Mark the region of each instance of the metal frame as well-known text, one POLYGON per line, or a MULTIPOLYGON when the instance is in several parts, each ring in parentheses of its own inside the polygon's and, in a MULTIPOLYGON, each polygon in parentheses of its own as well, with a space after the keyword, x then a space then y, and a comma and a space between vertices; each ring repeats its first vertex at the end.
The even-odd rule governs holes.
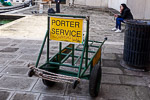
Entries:
POLYGON ((100 62, 101 64, 101 50, 102 46, 107 39, 103 39, 105 40, 102 42, 97 41, 93 41, 89 40, 89 16, 83 16, 67 15, 63 15, 53 14, 48 16, 48 25, 46 34, 40 50, 39 57, 38 55, 37 61, 35 66, 36 68, 44 70, 49 71, 53 69, 57 69, 57 70, 56 74, 67 75, 67 76, 76 77, 80 79, 89 79, 90 73, 88 74, 85 74, 85 73, 90 66, 90 71, 91 73, 92 67, 96 66, 93 63, 93 59, 95 59, 96 58, 96 63, 100 62), (49 41, 49 37, 50 17, 53 16, 65 17, 78 18, 82 18, 86 20, 87 21, 86 34, 85 39, 83 43, 84 44, 79 44, 83 46, 83 49, 78 49, 78 45, 75 49, 75 45, 74 44, 70 44, 63 49, 62 48, 62 44, 63 43, 59 42, 59 52, 57 54, 50 58, 49 55, 49 50, 50 52, 49 45, 50 47, 49 41), (46 63, 40 66, 38 66, 41 56, 44 46, 46 42, 47 39, 47 58, 46 63), (78 69, 78 73, 70 71, 62 70, 59 69, 59 66, 63 66, 67 67, 74 68, 78 69), (70 57, 72 57, 72 61, 71 64, 64 64, 64 62, 70 57), (75 50, 76 51, 81 52, 83 53, 79 56, 74 55, 75 50), (97 48, 97 51, 90 51, 88 48, 90 47, 97 48), (88 57, 88 53, 92 53, 95 55, 91 58, 88 57), (79 60, 80 60, 80 65, 78 66, 76 65, 79 60), (95 43, 99 43, 99 46, 93 45, 95 43), (85 66, 83 66, 83 62, 85 59, 85 66), (48 65, 49 65, 49 67, 45 66, 48 65), (74 59, 75 57, 76 59, 76 60, 74 59), (89 43, 90 41, 90 45, 89 43), (97 58, 95 57, 97 56, 97 58))

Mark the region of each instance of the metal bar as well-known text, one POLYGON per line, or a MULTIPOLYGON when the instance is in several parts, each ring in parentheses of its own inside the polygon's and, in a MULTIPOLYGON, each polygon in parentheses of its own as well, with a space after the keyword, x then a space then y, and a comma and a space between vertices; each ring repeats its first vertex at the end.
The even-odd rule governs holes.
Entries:
POLYGON ((59 51, 58 60, 60 64, 61 62, 61 52, 62 44, 63 43, 59 42, 59 51))
MULTIPOLYGON (((83 51, 83 49, 74 49, 77 51, 83 51)), ((94 51, 87 51, 90 53, 97 53, 94 51)), ((64 47, 67 49, 73 50, 71 49, 73 48, 68 47, 64 47)))
POLYGON ((99 46, 91 45, 88 46, 92 47, 99 48, 99 46))
POLYGON ((81 73, 81 78, 83 76, 86 71, 88 67, 87 65, 85 69, 84 67, 84 69, 81 73))
MULTIPOLYGON (((57 65, 62 66, 64 66, 72 68, 79 68, 79 66, 74 66, 67 64, 62 64, 55 62, 49 62, 49 64, 57 65)), ((83 68, 82 67, 82 69, 83 69, 83 68)))
MULTIPOLYGON (((87 64, 88 66, 88 46, 89 34, 89 18, 88 16, 87 24, 87 28, 86 29, 87 33, 86 44, 86 56, 85 63, 85 67, 88 68, 87 64)), ((82 74, 81 73, 81 75, 82 75, 82 74)))
MULTIPOLYGON (((47 36, 47 62, 49 62, 49 33, 47 36)), ((48 34, 49 32, 50 20, 49 16, 48 19, 48 34)))
POLYGON ((79 60, 81 58, 81 54, 80 57, 79 55, 74 64, 76 64, 79 60))
MULTIPOLYGON (((74 49, 77 51, 84 51, 81 49, 74 49)), ((87 51, 90 53, 95 53, 95 51, 87 51)))
POLYGON ((69 17, 80 18, 84 18, 85 20, 86 16, 81 16, 73 15, 69 15, 57 14, 49 14, 49 16, 54 16, 65 17, 69 17))
POLYGON ((46 63, 44 65, 43 63, 40 67, 39 65, 39 68, 43 68, 47 63, 46 63))
POLYGON ((82 52, 80 63, 78 74, 78 78, 80 78, 81 71, 82 67, 83 60, 85 49, 85 45, 84 48, 82 52))
POLYGON ((46 38, 49 33, 48 34, 48 29, 44 38, 44 40, 42 44, 42 47, 41 47, 39 55, 37 59, 35 67, 37 68, 39 63, 40 58, 43 51, 44 46, 46 41, 46 38))
POLYGON ((74 65, 74 43, 72 46, 72 65, 74 65))
MULTIPOLYGON (((64 59, 62 59, 61 63, 63 63, 69 58, 72 53, 71 51, 69 54, 68 53, 64 59)), ((63 55, 62 52, 61 55, 63 55)))
MULTIPOLYGON (((61 55, 63 55, 67 56, 69 54, 65 53, 61 53, 61 55)), ((79 56, 74 55, 74 57, 78 58, 79 56)), ((73 56, 71 55, 70 55, 71 57, 73 56)))
MULTIPOLYGON (((77 73, 76 72, 68 71, 60 69, 58 70, 58 74, 69 75, 68 74, 70 75, 71 74, 77 75, 77 73), (66 74, 64 74, 64 73, 65 73, 66 74)), ((75 77, 75 76, 74 75, 74 77, 75 77)))
POLYGON ((85 74, 87 75, 83 75, 82 78, 85 79, 89 79, 90 74, 85 74))
MULTIPOLYGON (((87 34, 86 36, 84 46, 81 57, 80 66, 79 65, 78 77, 80 78, 81 71, 83 62, 84 54, 86 46, 87 45, 89 45, 85 43, 88 43, 88 36, 87 34)), ((88 24, 90 23, 88 23, 89 17, 86 19, 87 23, 88 24)), ((88 25, 86 26, 88 27, 88 25)), ((86 33, 88 34, 88 32, 86 33)))
POLYGON ((88 65, 89 66, 93 60, 95 56, 99 50, 100 49, 101 49, 103 45, 107 39, 108 38, 105 38, 101 45, 100 44, 99 48, 92 58, 89 62, 88 65))
MULTIPOLYGON (((89 62, 87 66, 88 68, 91 64, 91 63, 93 60, 95 56, 99 50, 100 48, 101 50, 102 46, 106 40, 104 40, 100 46, 99 47, 99 48, 92 58, 89 62)), ((81 74, 81 76, 83 76, 87 69, 84 69, 81 74)), ((101 60, 101 57, 100 58, 101 60)))
POLYGON ((89 42, 101 43, 102 43, 104 42, 97 41, 89 40, 89 42))
POLYGON ((91 42, 90 46, 91 45, 95 42, 93 41, 89 41, 91 42))
MULTIPOLYGON (((63 55, 67 56, 69 54, 63 53, 60 54, 63 55)), ((81 57, 81 55, 79 56, 74 55, 75 58, 77 58, 81 57)), ((91 58, 88 58, 89 61, 91 58)), ((70 55, 71 57, 73 56, 71 55, 70 55)), ((86 57, 82 58, 85 59, 85 58, 86 57)))
MULTIPOLYGON (((53 57, 50 58, 49 61, 50 61, 55 58, 55 57, 58 56, 59 53, 55 54, 53 57)), ((66 48, 63 49, 62 51, 66 48)), ((67 46, 69 46, 68 44, 67 46)), ((62 54, 62 53, 61 53, 62 54)), ((58 58, 58 57, 57 58, 58 58)), ((58 59, 57 60, 58 60, 58 59)))

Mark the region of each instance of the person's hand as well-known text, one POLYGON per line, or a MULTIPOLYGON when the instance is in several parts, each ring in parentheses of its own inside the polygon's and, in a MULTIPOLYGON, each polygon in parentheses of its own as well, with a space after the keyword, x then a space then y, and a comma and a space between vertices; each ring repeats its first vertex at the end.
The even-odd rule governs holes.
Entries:
POLYGON ((117 13, 116 15, 115 13, 114 17, 118 17, 117 13))

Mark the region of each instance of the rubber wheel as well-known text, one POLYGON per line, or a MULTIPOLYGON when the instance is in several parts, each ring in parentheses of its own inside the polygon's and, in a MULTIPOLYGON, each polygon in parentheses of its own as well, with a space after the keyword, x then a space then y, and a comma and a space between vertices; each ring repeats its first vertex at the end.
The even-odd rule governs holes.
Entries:
POLYGON ((89 92, 92 98, 93 97, 97 97, 98 95, 101 82, 102 71, 101 68, 100 64, 96 64, 93 68, 91 72, 90 78, 89 81, 89 92))
MULTIPOLYGON (((57 83, 55 82, 43 79, 42 80, 43 84, 47 86, 47 87, 51 87, 55 85, 53 84, 57 83)), ((50 70, 48 71, 52 72, 56 73, 59 68, 59 66, 54 66, 57 68, 55 69, 50 70)), ((46 67, 49 67, 54 65, 46 65, 46 67)))
POLYGON ((28 76, 31 77, 35 74, 35 73, 33 69, 31 69, 30 71, 29 69, 28 76))
POLYGON ((48 87, 50 87, 54 86, 55 82, 50 81, 43 79, 42 80, 43 84, 47 86, 48 87))

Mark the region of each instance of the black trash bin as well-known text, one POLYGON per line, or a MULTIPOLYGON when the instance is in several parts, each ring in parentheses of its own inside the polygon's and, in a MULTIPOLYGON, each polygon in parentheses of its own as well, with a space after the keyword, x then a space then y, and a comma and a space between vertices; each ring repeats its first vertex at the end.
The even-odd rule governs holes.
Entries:
POLYGON ((138 20, 130 20, 126 22, 126 26, 124 40, 124 46, 123 61, 122 59, 121 64, 122 66, 132 70, 143 71, 147 70, 149 66, 150 58, 150 21, 138 20))

